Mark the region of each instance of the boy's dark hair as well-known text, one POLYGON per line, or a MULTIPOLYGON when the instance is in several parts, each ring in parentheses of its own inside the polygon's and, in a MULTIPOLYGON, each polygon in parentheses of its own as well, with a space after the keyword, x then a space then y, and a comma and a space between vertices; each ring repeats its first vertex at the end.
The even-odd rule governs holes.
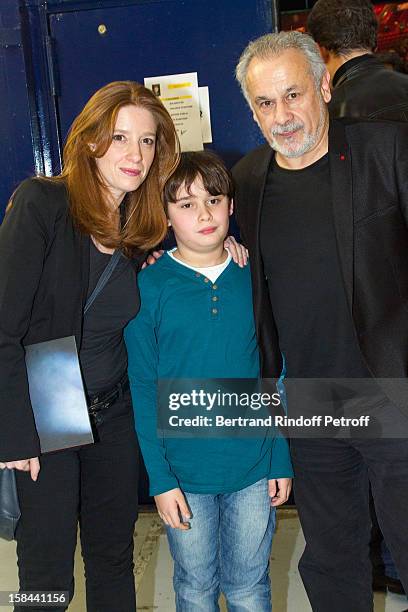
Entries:
POLYGON ((203 185, 207 192, 214 196, 219 195, 226 195, 231 199, 234 194, 233 180, 231 174, 220 157, 212 151, 206 150, 197 152, 186 152, 181 154, 181 158, 178 167, 165 184, 164 191, 164 202, 166 206, 168 203, 177 201, 177 192, 183 184, 189 194, 191 186, 198 176, 202 179, 203 185))
POLYGON ((377 37, 378 23, 370 0, 318 0, 311 11, 307 21, 307 30, 318 44, 339 55, 346 55, 353 50, 375 50, 377 43, 377 37))

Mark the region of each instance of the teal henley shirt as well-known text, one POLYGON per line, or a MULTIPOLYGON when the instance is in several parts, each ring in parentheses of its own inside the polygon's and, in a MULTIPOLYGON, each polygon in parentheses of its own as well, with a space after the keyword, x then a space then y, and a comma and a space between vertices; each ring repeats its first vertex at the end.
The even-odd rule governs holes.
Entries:
POLYGON ((161 437, 157 431, 157 381, 161 378, 259 378, 259 357, 253 316, 251 282, 249 266, 240 269, 232 260, 214 283, 203 275, 179 263, 165 253, 155 264, 146 268, 138 276, 141 301, 141 309, 125 330, 125 339, 128 351, 130 384, 134 409, 136 429, 149 478, 151 495, 157 495, 177 487, 187 492, 207 494, 231 493, 244 488, 265 477, 269 479, 293 476, 287 441, 275 431, 270 431, 261 438, 239 438, 235 437, 211 438, 200 437, 184 438, 161 437))

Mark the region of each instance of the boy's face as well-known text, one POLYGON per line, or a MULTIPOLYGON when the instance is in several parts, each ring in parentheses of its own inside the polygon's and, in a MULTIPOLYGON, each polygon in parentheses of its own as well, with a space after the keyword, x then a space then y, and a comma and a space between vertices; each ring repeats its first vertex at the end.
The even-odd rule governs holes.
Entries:
POLYGON ((222 244, 228 232, 229 218, 233 211, 233 202, 225 195, 213 196, 205 190, 201 177, 197 176, 191 186, 189 195, 184 184, 178 189, 176 202, 168 202, 168 216, 169 224, 173 229, 178 247, 193 252, 201 253, 210 252, 222 244))

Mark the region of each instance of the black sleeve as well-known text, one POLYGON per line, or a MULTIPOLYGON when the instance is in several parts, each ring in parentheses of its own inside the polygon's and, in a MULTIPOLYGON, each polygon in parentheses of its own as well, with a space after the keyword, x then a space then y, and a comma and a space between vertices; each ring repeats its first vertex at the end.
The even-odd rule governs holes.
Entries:
POLYGON ((241 180, 241 172, 242 160, 240 160, 231 170, 232 175, 234 180, 234 218, 239 230, 240 238, 243 244, 247 247, 246 238, 245 236, 244 225, 242 222, 242 206, 243 196, 242 192, 243 186, 241 180))
POLYGON ((40 281, 47 248, 51 241, 53 226, 53 207, 49 200, 49 192, 39 179, 29 179, 20 185, 15 193, 12 206, 6 214, 0 230, 0 425, 0 461, 7 461, 30 458, 39 455, 40 449, 28 392, 28 385, 24 355, 23 340, 28 330, 34 298, 40 281))
POLYGON ((400 128, 396 130, 395 149, 395 164, 400 205, 407 226, 408 228, 408 145, 407 147, 408 140, 408 124, 404 123, 405 124, 396 124, 400 128))

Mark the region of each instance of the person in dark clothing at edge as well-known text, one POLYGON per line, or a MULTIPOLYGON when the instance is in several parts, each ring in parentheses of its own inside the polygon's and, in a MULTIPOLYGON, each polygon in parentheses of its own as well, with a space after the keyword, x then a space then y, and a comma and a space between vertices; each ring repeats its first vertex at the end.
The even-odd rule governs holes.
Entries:
MULTIPOLYGON (((370 523, 368 487, 371 482, 377 514, 404 586, 408 589, 408 527, 405 510, 408 503, 407 376, 408 315, 408 218, 407 159, 408 124, 394 121, 373 122, 361 119, 329 119, 330 77, 312 37, 294 31, 265 35, 247 44, 235 72, 251 111, 268 143, 248 153, 233 169, 236 186, 236 216, 243 241, 250 253, 255 321, 264 376, 279 377, 284 355, 288 379, 318 379, 317 393, 321 387, 320 378, 346 380, 357 379, 377 389, 372 398, 357 388, 358 411, 368 415, 374 426, 369 436, 364 430, 338 436, 319 430, 316 437, 291 437, 291 447, 295 478, 295 499, 307 545, 298 566, 313 612, 373 612, 372 571, 369 555, 370 523)), ((351 406, 344 395, 336 414, 351 406)), ((319 409, 319 396, 315 397, 313 408, 319 409)), ((289 414, 293 403, 288 393, 289 414)))
POLYGON ((332 97, 329 107, 331 117, 363 117, 371 119, 408 121, 408 75, 387 69, 373 54, 377 44, 378 22, 370 0, 318 0, 309 15, 307 23, 307 30, 318 44, 331 78, 332 97))
MULTIPOLYGON (((408 76, 386 68, 378 57, 373 55, 377 45, 378 22, 370 0, 318 0, 309 14, 307 25, 308 31, 317 43, 331 78, 332 98, 329 104, 329 112, 332 117, 360 117, 372 119, 408 121, 408 76)), ((370 552, 373 569, 373 590, 386 590, 403 594, 404 590, 397 574, 394 563, 381 533, 375 512, 372 496, 371 501, 372 536, 370 552)))

